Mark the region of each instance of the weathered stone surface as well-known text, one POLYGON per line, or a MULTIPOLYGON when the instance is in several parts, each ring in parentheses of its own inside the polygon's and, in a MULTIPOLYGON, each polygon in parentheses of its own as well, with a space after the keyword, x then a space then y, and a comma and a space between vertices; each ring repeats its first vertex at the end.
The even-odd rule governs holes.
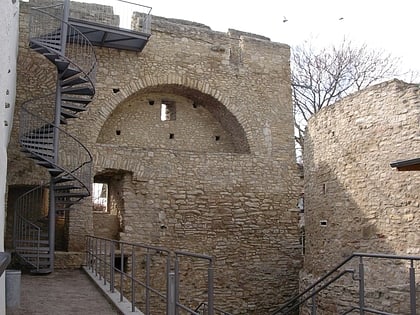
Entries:
MULTIPOLYGON (((368 252, 404 255, 420 255, 419 210, 420 196, 419 192, 420 172, 399 172, 391 167, 390 163, 397 160, 416 158, 420 156, 420 136, 419 129, 420 107, 420 90, 418 85, 393 80, 372 87, 352 95, 321 111, 309 121, 305 143, 305 206, 306 242, 304 271, 301 276, 302 284, 320 276, 354 252, 368 252), (321 226, 321 221, 327 222, 321 226)), ((371 262, 367 258, 366 267, 366 289, 380 295, 368 295, 369 306, 375 305, 384 311, 399 314, 409 314, 409 298, 407 290, 404 294, 393 294, 395 285, 408 285, 408 269, 407 262, 371 262), (386 301, 390 304, 385 307, 380 306, 386 301)), ((335 287, 326 294, 337 299, 335 303, 350 305, 342 301, 356 297, 358 292, 353 289, 353 295, 342 296, 341 291, 335 287)), ((329 303, 325 302, 326 308, 322 314, 338 314, 333 310, 327 311, 329 303)), ((418 274, 420 265, 416 262, 415 267, 418 274)), ((357 260, 353 266, 357 271, 357 260)))
MULTIPOLYGON (((236 314, 264 314, 298 290, 298 271, 301 267, 301 251, 299 245, 298 214, 294 210, 300 190, 298 186, 299 175, 295 160, 288 45, 270 42, 266 37, 231 30, 227 33, 216 32, 199 24, 154 17, 150 42, 141 53, 95 47, 99 63, 95 99, 79 119, 70 121, 65 128, 85 143, 94 157, 94 175, 97 181, 107 182, 109 186, 108 203, 110 214, 118 218, 108 232, 93 213, 91 201, 87 199, 73 208, 68 217, 68 251, 83 251, 85 234, 110 235, 119 230, 118 238, 125 241, 145 243, 211 255, 215 258, 216 305, 236 314), (161 103, 175 104, 175 118, 161 121, 161 103)), ((55 70, 49 62, 27 48, 28 26, 27 5, 22 4, 17 104, 13 137, 9 149, 9 186, 38 184, 47 174, 20 154, 17 142, 19 106, 26 100, 55 90, 55 70)), ((203 301, 203 294, 191 293, 191 305, 196 306, 203 301)), ((193 282, 200 278, 191 272, 189 276, 193 282)))

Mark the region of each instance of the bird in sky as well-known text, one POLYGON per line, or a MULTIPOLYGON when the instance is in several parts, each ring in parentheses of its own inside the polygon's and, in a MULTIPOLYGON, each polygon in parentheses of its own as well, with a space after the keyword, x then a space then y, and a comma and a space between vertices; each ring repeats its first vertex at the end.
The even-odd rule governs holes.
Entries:
POLYGON ((284 23, 288 21, 286 17, 284 15, 283 22, 284 23))

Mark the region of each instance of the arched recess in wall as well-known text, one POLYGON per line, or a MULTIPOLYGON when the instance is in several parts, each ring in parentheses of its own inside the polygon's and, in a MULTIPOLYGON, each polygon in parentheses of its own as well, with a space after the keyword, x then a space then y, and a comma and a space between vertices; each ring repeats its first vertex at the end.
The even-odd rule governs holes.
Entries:
POLYGON ((212 153, 218 152, 248 154, 250 150, 245 131, 234 115, 216 98, 200 91, 180 84, 161 84, 143 88, 123 100, 114 108, 101 128, 97 139, 97 143, 149 148, 170 149, 188 151, 212 153))

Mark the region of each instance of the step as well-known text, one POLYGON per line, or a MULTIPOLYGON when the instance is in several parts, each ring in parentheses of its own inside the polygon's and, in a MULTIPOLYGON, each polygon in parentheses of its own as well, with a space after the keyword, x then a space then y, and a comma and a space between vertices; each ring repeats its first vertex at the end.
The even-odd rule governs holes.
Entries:
POLYGON ((16 248, 15 251, 21 255, 25 255, 28 257, 32 257, 38 255, 47 255, 48 257, 49 252, 49 248, 36 250, 38 249, 29 247, 24 247, 25 249, 16 248))
POLYGON ((30 144, 53 144, 53 137, 48 137, 34 138, 22 137, 20 140, 21 143, 30 144))
POLYGON ((70 176, 70 177, 66 175, 64 175, 64 176, 56 178, 53 179, 54 183, 61 183, 75 181, 75 179, 74 178, 70 176))
POLYGON ((63 173, 63 170, 58 168, 48 168, 48 171, 52 177, 56 177, 63 173))
POLYGON ((66 71, 70 64, 68 61, 64 60, 63 60, 56 58, 54 61, 55 64, 60 74, 61 73, 65 71, 66 71))
POLYGON ((81 73, 82 72, 78 69, 71 68, 69 67, 62 73, 61 74, 61 79, 64 80, 65 80, 74 76, 81 73))
POLYGON ((36 154, 40 156, 41 157, 46 157, 53 158, 54 156, 54 152, 52 150, 40 149, 31 149, 30 151, 34 154, 36 154))
POLYGON ((52 36, 48 35, 48 36, 37 38, 37 42, 50 45, 61 45, 61 36, 52 36))
POLYGON ((28 134, 34 135, 39 134, 48 134, 54 131, 54 126, 50 123, 49 123, 37 128, 32 130, 27 133, 28 134))
POLYGON ((92 102, 92 98, 80 98, 65 96, 63 96, 62 99, 62 101, 74 102, 75 103, 86 104, 86 105, 92 102))
POLYGON ((55 197, 59 198, 61 197, 72 198, 76 198, 83 197, 84 195, 84 194, 76 192, 68 192, 56 191, 55 196, 55 197))
MULTIPOLYGON (((48 245, 49 243, 48 239, 42 239, 40 240, 17 240, 14 242, 18 245, 28 245, 26 246, 16 246, 16 249, 25 250, 34 249, 34 248, 33 244, 48 245)), ((41 245, 40 249, 48 249, 48 247, 42 246, 41 245)))
POLYGON ((31 254, 23 253, 25 254, 20 254, 29 260, 31 260, 31 258, 40 258, 40 260, 42 259, 46 260, 44 259, 48 259, 50 258, 49 254, 31 254))
POLYGON ((85 106, 80 106, 73 103, 69 103, 63 102, 62 104, 62 108, 70 110, 77 112, 81 112, 86 111, 86 110, 85 106))
POLYGON ((75 114, 67 111, 63 111, 62 109, 61 114, 61 116, 65 119, 73 118, 77 118, 78 116, 75 114))
POLYGON ((95 94, 94 90, 90 87, 63 87, 60 91, 64 94, 79 95, 85 95, 92 96, 95 94))
POLYGON ((58 57, 59 59, 59 55, 57 53, 48 51, 48 52, 42 54, 46 57, 46 58, 52 62, 54 62, 58 57))
POLYGON ((86 78, 81 76, 77 77, 73 77, 66 80, 64 80, 61 82, 61 86, 63 87, 68 86, 72 86, 87 83, 90 81, 86 78))
POLYGON ((45 151, 53 151, 53 144, 51 143, 44 144, 40 143, 33 142, 29 143, 24 141, 21 141, 21 145, 28 149, 38 150, 45 151))
POLYGON ((47 133, 46 134, 44 130, 42 133, 33 131, 28 132, 21 136, 20 139, 25 140, 35 140, 39 139, 40 140, 45 139, 45 141, 47 141, 54 138, 54 136, 53 129, 49 132, 47 133))
MULTIPOLYGON (((44 155, 34 155, 34 153, 32 152, 28 153, 26 153, 27 156, 32 159, 36 161, 34 162, 37 163, 39 161, 44 161, 50 163, 51 165, 54 164, 53 157, 54 156, 48 157, 44 155)), ((22 152, 25 152, 23 149, 22 152)))
POLYGON ((30 45, 29 45, 31 49, 41 54, 49 53, 49 50, 47 48, 37 45, 39 44, 30 43, 30 45))
POLYGON ((57 52, 61 52, 61 44, 57 44, 51 43, 44 41, 40 41, 39 44, 44 47, 46 47, 46 48, 57 52))

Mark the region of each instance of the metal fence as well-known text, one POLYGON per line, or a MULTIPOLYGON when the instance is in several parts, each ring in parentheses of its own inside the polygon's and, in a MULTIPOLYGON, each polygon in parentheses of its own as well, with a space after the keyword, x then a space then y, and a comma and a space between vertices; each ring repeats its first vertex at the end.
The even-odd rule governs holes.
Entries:
MULTIPOLYGON (((366 253, 353 253, 330 271, 296 296, 271 313, 271 315, 277 315, 296 314, 301 307, 306 308, 304 314, 317 315, 319 304, 318 298, 324 293, 328 295, 325 290, 331 288, 337 281, 350 275, 350 279, 356 283, 357 297, 355 305, 341 305, 344 309, 336 314, 361 314, 359 315, 369 314, 394 315, 389 304, 386 310, 377 309, 367 301, 367 297, 372 297, 372 291, 368 292, 366 284, 373 281, 372 276, 376 269, 380 279, 387 280, 387 278, 392 278, 391 274, 387 274, 381 269, 380 261, 388 262, 387 268, 392 268, 393 271, 399 270, 398 275, 402 272, 407 275, 400 279, 403 285, 394 283, 394 290, 398 296, 399 300, 404 301, 407 308, 407 314, 416 315, 419 306, 417 301, 418 285, 416 282, 416 268, 419 270, 420 256, 412 256, 366 253), (395 286, 400 286, 399 290, 395 290, 395 286)), ((352 285, 347 283, 346 288, 352 285)))
POLYGON ((186 314, 195 315, 230 315, 230 314, 214 307, 213 258, 209 256, 181 251, 172 252, 165 248, 136 243, 132 243, 91 236, 86 236, 86 267, 108 287, 111 293, 119 292, 119 298, 120 302, 126 299, 131 302, 131 312, 140 310, 146 315, 157 312, 172 315, 186 314), (206 292, 206 301, 198 303, 198 307, 193 308, 194 299, 190 299, 193 294, 191 287, 185 287, 188 278, 196 280, 192 275, 199 273, 203 283, 205 282, 206 288, 200 291, 206 292), (187 265, 196 267, 186 269, 187 265), (186 259, 190 263, 185 263, 186 259))
POLYGON ((77 19, 120 28, 150 34, 151 24, 151 13, 152 7, 141 5, 138 0, 127 1, 125 0, 72 0, 70 3, 70 18, 77 19))

